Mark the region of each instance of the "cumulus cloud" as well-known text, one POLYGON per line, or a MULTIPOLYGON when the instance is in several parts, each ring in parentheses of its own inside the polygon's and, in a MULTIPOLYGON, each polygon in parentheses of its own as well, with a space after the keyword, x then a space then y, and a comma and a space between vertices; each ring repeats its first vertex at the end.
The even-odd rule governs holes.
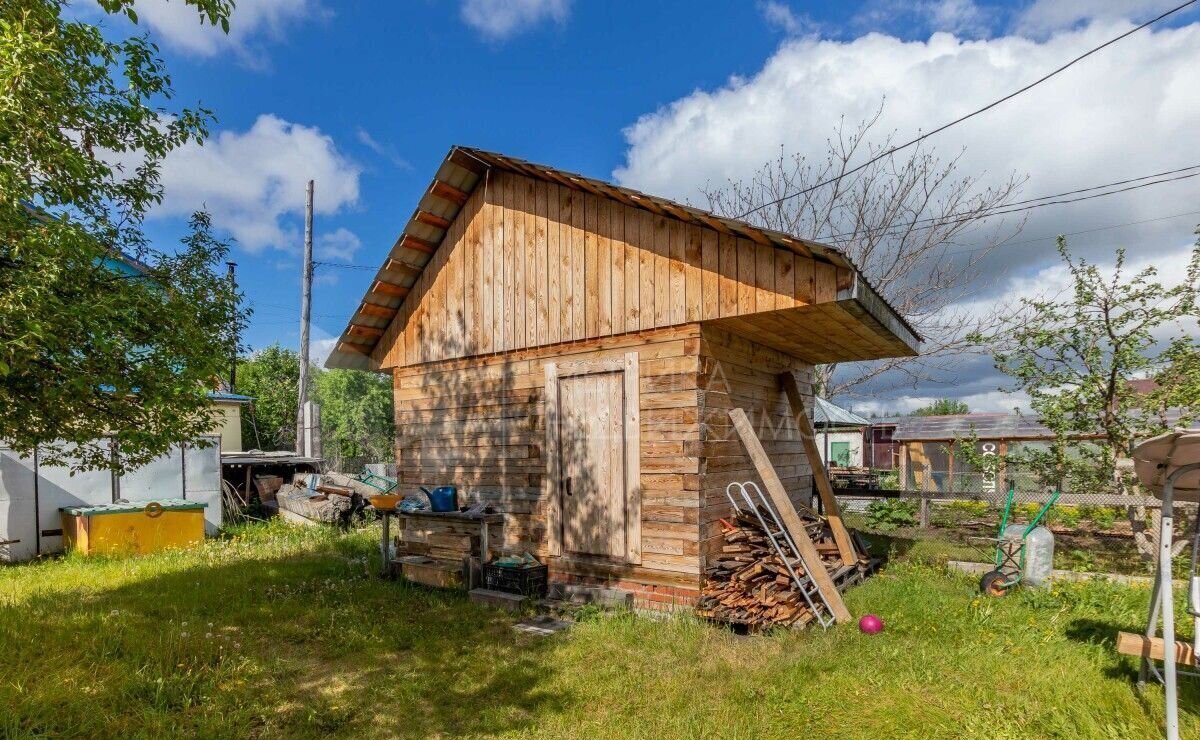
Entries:
MULTIPOLYGON (((1035 0, 1015 18, 1015 30, 1019 33, 1040 38, 1054 32, 1075 27, 1094 20, 1109 21, 1125 19, 1147 20, 1177 5, 1173 0, 1035 0)), ((1190 11, 1180 11, 1185 14, 1190 11)))
POLYGON ((170 47, 198 57, 211 57, 224 53, 234 53, 242 60, 256 65, 264 62, 262 47, 263 41, 278 41, 286 37, 287 32, 296 25, 315 17, 322 17, 328 13, 314 0, 238 0, 230 18, 230 30, 228 34, 210 24, 201 22, 201 16, 193 6, 177 0, 139 0, 136 5, 139 22, 150 28, 156 37, 170 47))
POLYGON ((907 2, 903 0, 869 0, 851 21, 856 28, 868 30, 885 30, 902 27, 912 31, 928 33, 943 31, 971 37, 986 37, 995 13, 971 0, 923 0, 919 2, 907 2))
MULTIPOLYGON (((626 128, 627 156, 613 176, 625 185, 705 206, 701 189, 748 178, 781 150, 820 156, 842 115, 851 123, 871 117, 886 97, 884 115, 876 130, 903 141, 971 111, 1018 88, 1069 59, 1133 27, 1129 21, 1114 20, 1059 31, 1039 40, 1015 35, 970 41, 939 32, 925 40, 907 41, 876 32, 852 40, 788 39, 752 77, 735 77, 713 89, 698 90, 645 115, 626 128)), ((980 177, 984 185, 1005 180, 1012 172, 1029 177, 1021 197, 1035 197, 1200 163, 1200 97, 1195 94, 1195 70, 1200 68, 1200 24, 1141 31, 1035 89, 928 141, 944 159, 961 154, 960 172, 980 177)), ((1128 246, 1132 262, 1166 260, 1176 266, 1200 218, 1196 178, 1071 205, 1031 210, 1022 232, 988 256, 970 302, 957 308, 996 307, 1031 286, 1053 280, 1055 233, 1088 232, 1069 238, 1073 252, 1098 261, 1110 260, 1114 247, 1128 246)), ((951 379, 957 387, 931 386, 915 389, 918 397, 991 393, 1002 381, 981 357, 970 379, 963 368, 951 379)), ((950 249, 967 250, 977 245, 966 241, 950 249)))
MULTIPOLYGON (((1044 42, 1013 36, 967 42, 948 34, 935 34, 926 41, 908 41, 873 33, 848 42, 799 38, 785 42, 754 77, 732 79, 718 89, 697 91, 643 116, 626 129, 626 162, 613 173, 622 184, 702 204, 701 188, 747 178, 780 150, 820 155, 841 115, 851 122, 871 117, 884 97, 887 105, 877 131, 895 131, 899 141, 953 119, 1022 86, 1037 75, 1131 27, 1125 21, 1055 34, 1044 42)), ((1200 138, 1192 134, 1200 123, 1200 98, 1194 94, 1194 70, 1200 67, 1200 25, 1137 34, 1024 95, 929 140, 944 157, 961 154, 961 171, 981 177, 985 185, 1015 172, 1030 175, 1023 195, 1038 196, 1200 163, 1200 138)), ((1019 240, 1195 211, 1195 179, 1073 205, 1034 210, 1019 240)), ((1083 247, 1109 251, 1114 244, 1127 243, 1136 251, 1177 244, 1191 232, 1186 218, 1090 234, 1075 241, 1083 247)), ((1028 270, 1055 258, 1052 240, 997 250, 988 266, 1028 270)))
MULTIPOLYGON (((255 253, 267 248, 296 249, 299 245, 299 218, 303 213, 307 180, 316 180, 315 211, 318 215, 332 215, 356 203, 359 195, 359 166, 341 153, 332 139, 316 128, 292 123, 265 113, 246 131, 221 131, 203 145, 189 144, 172 152, 162 164, 162 183, 165 193, 164 201, 152 214, 157 217, 185 216, 198 209, 210 211, 217 226, 228 230, 243 248, 255 253)), ((357 249, 352 233, 338 234, 325 248, 343 251, 357 249)))
POLYGON ((317 237, 314 246, 314 255, 319 260, 329 260, 352 261, 355 254, 361 246, 361 240, 352 232, 342 226, 331 232, 320 233, 317 237))
POLYGON ((487 39, 498 41, 507 39, 548 20, 561 24, 565 23, 570 11, 570 0, 464 0, 461 9, 461 17, 465 23, 475 29, 487 39))
POLYGON ((785 3, 777 0, 769 0, 759 3, 759 9, 764 19, 771 26, 789 35, 798 35, 815 32, 817 28, 816 24, 809 18, 803 15, 797 15, 793 9, 785 3))

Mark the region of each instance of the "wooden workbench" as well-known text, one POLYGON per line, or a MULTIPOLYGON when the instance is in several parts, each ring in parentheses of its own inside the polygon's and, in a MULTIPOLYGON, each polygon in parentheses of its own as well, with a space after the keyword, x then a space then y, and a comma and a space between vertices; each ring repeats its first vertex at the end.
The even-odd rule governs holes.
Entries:
POLYGON ((442 513, 426 511, 406 512, 395 510, 381 510, 383 517, 383 528, 381 544, 382 567, 381 575, 387 577, 393 574, 393 563, 390 557, 390 522, 393 517, 398 518, 402 529, 404 519, 414 519, 439 522, 452 522, 465 525, 475 525, 479 527, 480 564, 487 563, 490 559, 491 525, 500 525, 501 542, 503 538, 504 515, 499 513, 470 515, 462 512, 446 512, 442 513))

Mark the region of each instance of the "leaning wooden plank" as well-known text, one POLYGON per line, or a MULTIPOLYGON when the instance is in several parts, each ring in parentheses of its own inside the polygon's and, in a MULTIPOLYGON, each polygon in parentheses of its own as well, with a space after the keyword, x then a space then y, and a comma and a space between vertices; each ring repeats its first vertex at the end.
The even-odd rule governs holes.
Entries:
POLYGON ((793 505, 777 474, 743 410, 737 407, 729 412, 731 420, 787 530, 800 552, 805 568, 819 590, 838 623, 850 622, 852 618, 840 594, 825 567, 816 548, 793 505))
MULTIPOLYGON (((1141 657, 1147 657, 1157 660, 1165 660, 1166 646, 1164 639, 1156 637, 1152 638, 1139 634, 1124 632, 1118 632, 1116 647, 1118 653, 1141 657)), ((1192 644, 1180 641, 1175 641, 1174 658, 1176 663, 1193 667, 1198 666, 1192 644)))
POLYGON ((792 413, 796 420, 806 456, 809 461, 813 477, 843 563, 851 564, 857 561, 858 557, 848 531, 843 521, 838 503, 833 493, 832 487, 818 450, 812 426, 804 407, 802 394, 795 376, 790 372, 783 372, 779 377, 788 399, 792 413))

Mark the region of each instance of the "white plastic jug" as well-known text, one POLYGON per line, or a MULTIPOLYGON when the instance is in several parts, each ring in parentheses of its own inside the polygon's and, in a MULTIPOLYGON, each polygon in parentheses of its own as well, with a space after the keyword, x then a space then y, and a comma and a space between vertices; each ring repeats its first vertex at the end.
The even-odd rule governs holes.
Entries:
MULTIPOLYGON (((1054 539, 1052 532, 1046 526, 1038 526, 1025 537, 1025 564, 1022 583, 1032 586, 1048 586, 1053 571, 1054 539)), ((1012 524, 1005 528, 1004 538, 1019 541, 1027 525, 1023 524, 1012 524)))

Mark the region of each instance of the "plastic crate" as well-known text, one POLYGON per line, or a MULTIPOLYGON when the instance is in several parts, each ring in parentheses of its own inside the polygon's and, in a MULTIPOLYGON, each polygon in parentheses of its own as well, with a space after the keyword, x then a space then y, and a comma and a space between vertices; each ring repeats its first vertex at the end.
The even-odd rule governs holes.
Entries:
POLYGON ((517 568, 501 566, 490 563, 483 565, 483 573, 485 588, 508 593, 512 593, 534 598, 543 598, 547 595, 548 581, 548 567, 544 565, 517 568))

